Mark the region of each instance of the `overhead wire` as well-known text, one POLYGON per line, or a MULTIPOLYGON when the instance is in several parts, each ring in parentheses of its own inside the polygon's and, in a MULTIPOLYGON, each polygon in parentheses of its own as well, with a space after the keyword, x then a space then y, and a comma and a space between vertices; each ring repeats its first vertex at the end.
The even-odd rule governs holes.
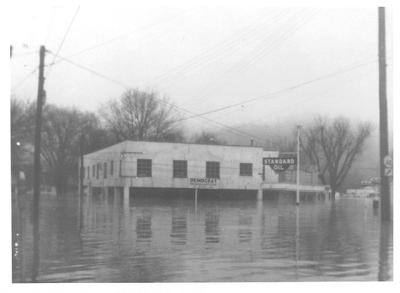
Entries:
MULTIPOLYGON (((174 19, 181 15, 183 15, 189 11, 191 10, 187 9, 176 15, 172 16, 174 17, 169 18, 165 21, 148 24, 125 33, 112 38, 93 45, 78 51, 66 57, 67 59, 71 58, 76 57, 85 53, 101 47, 112 43, 119 40, 127 37, 137 32, 142 31, 149 28, 174 19)), ((54 61, 54 65, 62 61, 61 59, 55 62, 54 61)))
MULTIPOLYGON (((93 74, 107 80, 120 86, 126 89, 132 88, 121 82, 111 78, 107 76, 92 69, 77 63, 59 55, 57 57, 62 59, 68 63, 93 74)), ((237 134, 255 139, 257 138, 259 143, 262 143, 263 139, 256 136, 242 131, 219 122, 213 120, 206 117, 202 117, 202 119, 214 124, 215 124, 227 129, 232 132, 237 134)), ((156 98, 159 102, 169 106, 175 109, 180 112, 183 112, 187 114, 194 115, 194 113, 183 108, 179 107, 160 98, 156 98)), ((53 55, 55 54, 49 50, 46 51, 53 55)))
POLYGON ((29 73, 19 82, 12 88, 12 91, 14 91, 25 83, 38 69, 38 67, 35 68, 29 73))
MULTIPOLYGON (((304 96, 304 97, 297 100, 293 103, 291 101, 290 106, 292 109, 296 109, 296 106, 301 104, 303 105, 308 102, 312 100, 314 100, 318 98, 321 98, 321 96, 326 96, 327 93, 332 93, 332 89, 328 89, 313 96, 304 96)), ((354 78, 349 78, 345 80, 341 83, 342 86, 351 82, 355 80, 359 80, 364 77, 368 75, 368 73, 372 73, 371 72, 365 73, 364 71, 364 73, 357 76, 352 77, 354 78)), ((270 110, 271 114, 268 114, 269 117, 271 117, 272 114, 273 116, 272 112, 274 112, 278 111, 282 109, 287 109, 289 105, 280 105, 277 107, 273 107, 275 108, 268 107, 268 110, 270 110)), ((289 116, 290 116, 290 112, 285 114, 289 116)))
POLYGON ((53 59, 52 63, 51 63, 47 73, 47 77, 49 76, 52 66, 56 63, 54 63, 62 48, 68 35, 73 24, 80 9, 80 6, 78 6, 67 28, 66 32, 65 32, 61 42, 58 47, 53 59))
POLYGON ((339 75, 346 72, 352 71, 358 68, 369 65, 378 61, 379 60, 375 59, 374 60, 362 63, 351 67, 347 67, 337 71, 326 74, 317 78, 311 79, 283 89, 257 97, 249 99, 236 103, 215 109, 194 115, 189 117, 183 118, 180 121, 188 120, 193 118, 202 117, 202 116, 218 112, 234 107, 242 105, 263 99, 269 99, 276 98, 280 94, 297 89, 298 88, 310 84, 335 76, 339 75))
POLYGON ((284 31, 279 33, 275 39, 268 39, 274 35, 274 32, 271 32, 265 40, 266 42, 261 42, 261 50, 254 49, 249 60, 246 62, 244 57, 239 63, 234 64, 222 73, 219 78, 214 79, 208 84, 199 89, 200 95, 201 97, 195 100, 201 101, 201 104, 205 102, 204 95, 212 89, 215 89, 218 85, 217 81, 222 78, 226 78, 229 73, 234 71, 235 74, 239 73, 267 54, 273 51, 277 46, 282 45, 285 40, 291 35, 300 29, 300 28, 311 20, 311 16, 308 15, 307 12, 303 15, 299 14, 294 16, 289 20, 295 20, 293 24, 289 24, 288 28, 277 29, 277 31, 284 31))
MULTIPOLYGON (((180 120, 180 121, 189 119, 199 117, 212 123, 217 124, 234 132, 254 138, 254 135, 249 134, 245 134, 242 132, 236 129, 218 122, 202 116, 212 113, 221 111, 228 108, 233 107, 237 105, 243 104, 243 102, 231 105, 230 105, 203 113, 197 114, 192 113, 189 111, 172 104, 168 103, 168 105, 173 107, 181 112, 195 114, 185 119, 180 120)), ((127 85, 102 74, 89 68, 68 60, 69 63, 103 78, 107 79, 125 88, 129 88, 127 85)), ((306 84, 310 82, 310 81, 304 84, 304 83, 296 85, 296 86, 284 89, 285 90, 292 90, 298 87, 306 84)), ((256 100, 262 98, 266 97, 259 97, 254 99, 251 99, 251 101, 256 100)), ((61 57, 62 60, 66 61, 66 57, 61 57)), ((276 94, 282 91, 278 91, 271 94, 276 94)), ((249 101, 245 101, 245 103, 251 102, 249 101)), ((164 104, 166 102, 162 100, 164 104)), ((55 57, 59 54, 57 53, 55 57)), ((320 80, 321 78, 316 79, 320 80)))
MULTIPOLYGON (((184 63, 174 67, 168 71, 154 77, 153 77, 151 81, 159 81, 164 79, 172 74, 176 74, 181 73, 188 69, 192 70, 197 66, 211 61, 210 60, 217 58, 220 54, 219 51, 222 51, 222 54, 226 54, 227 50, 234 47, 235 43, 239 41, 239 42, 250 33, 255 31, 250 25, 244 29, 240 33, 235 34, 234 38, 230 39, 226 39, 221 42, 219 42, 197 55, 184 62, 184 63), (202 57, 206 60, 201 60, 202 57)), ((260 16, 255 22, 260 18, 260 16)))
MULTIPOLYGON (((255 62, 274 50, 281 45, 290 37, 298 31, 305 25, 311 21, 314 16, 318 13, 318 9, 317 11, 312 11, 299 16, 299 19, 295 22, 293 26, 288 28, 287 30, 278 35, 276 39, 266 43, 267 44, 261 43, 260 49, 252 54, 250 60, 244 63, 244 68, 251 66, 255 62)), ((235 72, 243 70, 240 66, 238 71, 236 68, 235 72)))
MULTIPOLYGON (((250 33, 258 32, 263 29, 259 27, 253 28, 250 25, 239 33, 235 34, 234 38, 225 40, 214 45, 206 50, 184 62, 184 63, 174 67, 168 71, 154 77, 150 81, 146 83, 148 85, 152 83, 156 82, 160 83, 167 79, 172 75, 175 75, 179 74, 181 78, 184 77, 184 73, 190 70, 192 73, 201 69, 207 66, 217 59, 221 56, 226 56, 229 52, 233 50, 233 52, 238 49, 237 43, 243 42, 243 38, 249 38, 250 33), (206 60, 202 60, 203 57, 206 60)), ((271 22, 282 17, 283 12, 281 12, 276 15, 267 21, 266 23, 271 22)), ((255 22, 256 24, 258 19, 263 17, 260 16, 255 22)))
MULTIPOLYGON (((174 108, 180 112, 183 112, 187 114, 191 114, 193 115, 185 119, 178 120, 177 122, 194 118, 200 118, 209 122, 220 126, 232 132, 233 133, 252 138, 253 139, 257 138, 258 142, 261 143, 266 139, 245 132, 211 119, 203 116, 205 115, 225 110, 226 109, 252 102, 257 100, 264 99, 273 95, 279 94, 296 89, 303 86, 314 83, 318 81, 326 79, 343 73, 348 72, 367 65, 378 62, 375 58, 374 60, 341 69, 310 80, 305 81, 301 83, 262 96, 250 99, 216 109, 204 113, 196 114, 192 113, 192 112, 177 106, 162 99, 157 98, 161 103, 165 104, 174 108)), ((113 79, 105 75, 91 69, 87 67, 76 63, 64 57, 60 56, 58 57, 61 58, 65 61, 77 67, 85 70, 93 74, 108 80, 113 83, 117 84, 125 89, 129 89, 130 87, 123 83, 113 79)), ((49 53, 54 54, 50 50, 49 53)))
MULTIPOLYGON (((286 20, 285 17, 280 17, 280 23, 275 24, 279 27, 275 27, 274 30, 270 31, 265 35, 265 34, 260 38, 267 42, 262 41, 262 45, 267 48, 271 45, 273 45, 276 40, 270 38, 277 34, 274 32, 279 31, 278 36, 287 30, 289 30, 294 27, 299 23, 299 18, 301 18, 304 11, 306 16, 307 14, 306 8, 301 10, 293 15, 286 15, 286 20)), ((238 66, 240 67, 240 63, 247 57, 243 57, 239 64, 235 63, 221 74, 219 78, 215 78, 209 83, 199 89, 199 94, 200 98, 194 100, 196 105, 200 104, 195 102, 198 101, 202 104, 208 100, 204 99, 204 94, 217 86, 217 81, 222 78, 226 78, 226 75, 238 66)), ((191 101, 191 105, 193 105, 193 101, 191 101)), ((235 73, 239 72, 237 69, 235 73)), ((252 51, 255 52, 256 48, 252 51)), ((252 52, 251 56, 254 54, 252 52)))

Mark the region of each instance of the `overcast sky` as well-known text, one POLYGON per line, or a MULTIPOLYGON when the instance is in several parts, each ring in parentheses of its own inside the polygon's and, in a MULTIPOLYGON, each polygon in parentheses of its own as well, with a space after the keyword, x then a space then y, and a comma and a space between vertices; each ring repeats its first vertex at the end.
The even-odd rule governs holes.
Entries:
MULTIPOLYGON (((333 116, 342 114, 357 120, 378 122, 377 8, 366 7, 352 8, 302 7, 273 8, 265 6, 149 6, 143 5, 114 7, 104 6, 63 6, 32 7, 22 10, 17 8, 13 11, 12 40, 14 55, 12 61, 12 93, 20 99, 36 99, 37 85, 37 72, 31 73, 38 66, 38 53, 33 52, 42 44, 49 50, 74 63, 56 57, 54 65, 45 67, 47 102, 65 106, 75 106, 83 110, 97 111, 100 105, 109 99, 119 97, 126 87, 153 90, 166 97, 179 106, 184 117, 202 113, 255 98, 259 99, 204 116, 211 120, 230 125, 241 123, 271 122, 296 117, 303 118, 318 114, 333 116)), ((392 65, 391 22, 389 13, 387 32, 389 108, 392 104, 391 89, 392 65)), ((212 121, 193 117, 185 122, 195 127, 220 127, 212 121)), ((46 64, 50 65, 54 60, 54 56, 46 54, 46 64)))

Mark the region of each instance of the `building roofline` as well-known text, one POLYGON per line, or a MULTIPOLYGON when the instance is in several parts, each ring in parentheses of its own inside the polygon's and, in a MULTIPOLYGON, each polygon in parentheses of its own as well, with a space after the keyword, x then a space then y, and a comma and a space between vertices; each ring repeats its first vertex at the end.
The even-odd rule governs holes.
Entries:
POLYGON ((125 140, 125 142, 145 142, 156 143, 175 144, 196 145, 216 146, 225 147, 234 147, 253 148, 263 148, 262 146, 258 146, 242 145, 221 144, 209 144, 203 143, 185 142, 176 142, 160 141, 142 140, 125 140))
POLYGON ((167 144, 172 144, 191 145, 209 146, 218 147, 234 147, 243 148, 260 149, 264 151, 270 151, 279 152, 276 150, 267 150, 262 146, 239 145, 219 144, 208 144, 204 143, 184 142, 174 142, 160 141, 140 140, 125 140, 118 143, 109 146, 102 149, 100 149, 90 153, 86 153, 85 155, 88 155, 103 151, 109 148, 111 148, 121 144, 127 144, 131 142, 144 142, 148 143, 167 144))

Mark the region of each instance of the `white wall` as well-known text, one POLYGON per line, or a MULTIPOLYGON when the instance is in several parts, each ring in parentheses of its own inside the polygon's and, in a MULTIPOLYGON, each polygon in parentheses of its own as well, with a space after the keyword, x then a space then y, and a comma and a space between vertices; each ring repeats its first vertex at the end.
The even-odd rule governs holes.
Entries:
MULTIPOLYGON (((189 178, 206 178, 206 161, 216 161, 220 162, 220 177, 215 186, 202 186, 202 188, 229 189, 259 189, 262 179, 262 156, 276 156, 277 152, 264 152, 262 148, 256 147, 223 146, 174 143, 140 142, 134 141, 127 141, 94 153, 84 156, 84 163, 85 167, 90 166, 90 178, 85 177, 85 184, 91 183, 94 186, 121 186, 125 184, 138 187, 192 188, 193 186, 189 184, 189 178), (152 177, 136 177, 137 173, 137 159, 152 159, 152 177), (188 178, 173 178, 173 160, 187 160, 188 164, 188 178), (103 167, 99 175, 99 180, 92 176, 92 165, 100 162, 102 166, 105 161, 107 161, 107 178, 104 180, 103 167), (239 163, 253 163, 253 176, 239 176, 239 163), (114 160, 114 175, 110 177, 110 161, 114 160), (122 160, 121 171, 121 175, 127 177, 119 178, 120 165, 120 160, 122 160), (121 158, 121 153, 125 154, 124 158, 121 158)), ((267 181, 274 182, 278 180, 278 176, 271 171, 265 168, 267 181)))

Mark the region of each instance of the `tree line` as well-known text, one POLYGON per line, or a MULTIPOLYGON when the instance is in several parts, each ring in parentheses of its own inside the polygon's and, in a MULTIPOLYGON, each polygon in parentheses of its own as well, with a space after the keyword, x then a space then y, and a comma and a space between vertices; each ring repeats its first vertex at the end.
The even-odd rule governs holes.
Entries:
MULTIPOLYGON (((113 99, 102 105, 97 113, 82 111, 72 107, 64 107, 51 104, 46 104, 43 109, 42 144, 41 152, 43 179, 45 184, 55 186, 57 193, 64 193, 78 184, 78 162, 81 152, 89 153, 125 140, 139 140, 177 142, 187 142, 182 126, 177 122, 182 118, 172 102, 165 98, 159 98, 156 93, 132 89, 124 92, 120 98, 113 99)), ((35 129, 35 118, 36 104, 11 97, 11 165, 13 181, 19 177, 21 170, 26 174, 28 183, 32 181, 33 150, 33 144, 35 129)), ((190 140, 195 143, 223 144, 214 133, 203 132, 190 140)))
MULTIPOLYGON (((97 113, 79 110, 75 108, 46 104, 43 110, 42 145, 42 162, 43 180, 45 184, 55 186, 57 193, 63 193, 78 185, 78 162, 81 152, 89 153, 125 140, 137 140, 179 142, 188 142, 204 144, 226 144, 220 133, 203 131, 188 140, 180 121, 182 117, 173 102, 165 98, 160 98, 156 93, 131 89, 124 92, 119 98, 113 99, 102 105, 97 113)), ((362 152, 366 141, 372 130, 370 123, 362 123, 355 127, 349 120, 343 117, 332 119, 317 117, 303 127, 301 139, 302 155, 301 159, 303 166, 311 166, 316 169, 321 184, 330 185, 332 193, 339 189, 354 162, 362 152)), ((31 180, 33 160, 33 142, 35 130, 34 121, 36 108, 35 103, 23 101, 15 97, 11 97, 11 165, 13 181, 22 170, 26 175, 28 184, 31 180)), ((295 134, 291 133, 289 137, 278 137, 272 138, 272 144, 282 151, 296 151, 295 134)), ((271 138, 266 135, 266 145, 271 145, 271 138)))

